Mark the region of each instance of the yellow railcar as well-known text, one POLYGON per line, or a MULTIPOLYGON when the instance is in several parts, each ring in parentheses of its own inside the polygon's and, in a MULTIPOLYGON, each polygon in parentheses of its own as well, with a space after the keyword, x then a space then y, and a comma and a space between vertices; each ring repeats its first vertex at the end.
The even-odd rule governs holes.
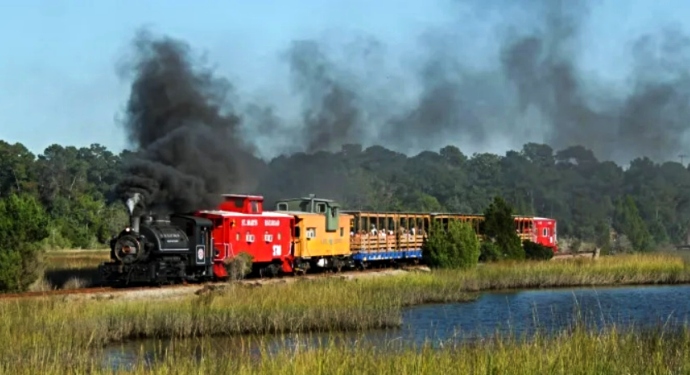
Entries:
POLYGON ((340 270, 344 266, 351 265, 350 252, 350 228, 351 216, 340 212, 339 205, 331 200, 310 197, 280 200, 277 204, 277 211, 293 215, 295 219, 295 226, 293 238, 293 244, 294 268, 296 273, 304 273, 312 267, 340 270))

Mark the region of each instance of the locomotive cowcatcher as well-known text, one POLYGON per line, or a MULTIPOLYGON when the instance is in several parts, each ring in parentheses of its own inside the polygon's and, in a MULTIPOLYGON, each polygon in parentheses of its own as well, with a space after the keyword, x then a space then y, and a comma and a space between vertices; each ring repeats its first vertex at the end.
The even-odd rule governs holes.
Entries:
POLYGON ((110 254, 111 262, 100 264, 99 271, 104 282, 110 285, 123 285, 143 283, 148 284, 163 284, 210 280, 213 276, 213 239, 211 235, 212 222, 207 219, 190 215, 173 214, 168 217, 143 216, 139 217, 132 215, 130 219, 130 226, 126 228, 110 241, 111 250, 110 254))

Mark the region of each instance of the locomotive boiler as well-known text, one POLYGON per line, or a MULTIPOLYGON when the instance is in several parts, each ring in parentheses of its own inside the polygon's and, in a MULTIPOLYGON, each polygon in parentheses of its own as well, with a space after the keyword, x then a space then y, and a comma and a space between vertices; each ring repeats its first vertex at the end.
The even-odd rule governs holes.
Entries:
POLYGON ((99 271, 104 282, 109 285, 148 284, 164 284, 210 280, 213 276, 212 268, 213 262, 213 240, 211 234, 212 222, 205 218, 181 214, 173 214, 169 216, 155 216, 151 215, 137 216, 130 213, 130 225, 110 240, 110 261, 101 265, 99 271))

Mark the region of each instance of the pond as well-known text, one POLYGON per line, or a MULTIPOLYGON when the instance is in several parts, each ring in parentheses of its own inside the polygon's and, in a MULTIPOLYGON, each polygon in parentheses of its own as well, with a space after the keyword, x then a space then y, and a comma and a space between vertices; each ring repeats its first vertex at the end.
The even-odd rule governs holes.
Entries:
MULTIPOLYGON (((522 335, 532 335, 538 330, 546 334, 559 332, 572 326, 577 320, 596 330, 615 324, 619 327, 644 328, 662 326, 667 328, 684 324, 690 314, 690 286, 661 286, 552 289, 484 293, 474 302, 415 306, 403 311, 403 326, 399 329, 358 333, 293 334, 278 336, 265 336, 261 338, 262 343, 245 337, 215 338, 212 347, 221 349, 224 356, 248 351, 258 356, 261 347, 271 350, 288 347, 327 345, 332 342, 352 343, 364 340, 379 346, 418 345, 430 342, 435 345, 457 345, 492 336, 496 333, 522 335)), ((122 366, 142 361, 149 362, 163 358, 172 344, 170 340, 147 340, 138 342, 118 345, 106 349, 104 360, 107 366, 122 366)))

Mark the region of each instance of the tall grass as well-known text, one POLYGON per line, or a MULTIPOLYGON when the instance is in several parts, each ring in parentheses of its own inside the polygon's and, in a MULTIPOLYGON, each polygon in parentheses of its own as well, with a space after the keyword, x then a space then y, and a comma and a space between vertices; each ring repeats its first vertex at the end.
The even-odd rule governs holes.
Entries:
MULTIPOLYGON (((513 337, 504 337, 460 348, 452 346, 436 350, 426 347, 382 351, 363 342, 353 346, 330 345, 311 349, 286 347, 274 353, 227 355, 212 351, 215 344, 208 338, 217 335, 265 334, 269 333, 287 335, 298 332, 359 331, 400 326, 403 307, 423 303, 473 300, 473 291, 510 288, 647 283, 677 283, 690 281, 690 273, 682 259, 668 255, 632 255, 600 258, 596 261, 581 259, 559 262, 538 262, 490 264, 466 271, 439 271, 345 281, 337 279, 305 280, 254 287, 250 285, 232 284, 219 291, 175 299, 141 300, 76 300, 60 297, 0 301, 0 373, 100 373, 102 364, 98 359, 106 344, 141 338, 172 339, 175 344, 168 355, 153 369, 154 373, 316 373, 526 373, 667 373, 690 370, 690 331, 639 333, 610 329, 601 334, 578 329, 552 337, 542 336, 530 341, 521 341, 513 337), (181 339, 203 337, 192 347, 193 342, 181 339), (190 354, 200 352, 199 361, 190 354)), ((142 361, 132 373, 143 373, 147 366, 142 361)))
MULTIPOLYGON (((434 271, 435 278, 440 281, 458 279, 462 281, 461 288, 466 291, 473 291, 518 288, 620 285, 647 284, 673 284, 690 282, 690 270, 687 265, 690 260, 690 253, 664 253, 606 256, 597 259, 577 258, 555 262, 504 262, 492 264, 483 264, 469 271, 434 271)), ((61 288, 70 287, 69 281, 76 278, 82 286, 96 285, 99 279, 97 268, 100 263, 108 260, 109 255, 108 251, 55 251, 46 254, 46 271, 39 289, 61 288)))
POLYGON ((47 251, 44 255, 44 261, 46 269, 68 269, 91 268, 97 267, 101 263, 109 260, 109 250, 97 249, 99 250, 61 250, 47 251))
POLYGON ((98 266, 102 263, 109 260, 109 250, 57 250, 55 251, 49 251, 44 254, 44 264, 45 270, 41 279, 34 285, 33 290, 66 289, 73 289, 76 287, 83 287, 92 286, 98 284, 100 277, 98 273, 98 266))
POLYGON ((441 279, 428 275, 418 277, 410 276, 397 278, 379 278, 349 282, 333 279, 297 282, 260 287, 241 285, 230 285, 222 291, 176 299, 147 300, 76 300, 60 297, 15 300, 0 302, 0 313, 4 329, 0 330, 0 349, 7 353, 38 345, 49 347, 61 347, 67 345, 77 350, 130 339, 171 337, 176 338, 211 335, 257 334, 313 331, 360 330, 400 326, 402 307, 426 302, 466 301, 475 297, 462 291, 458 281, 441 279))
POLYGON ((286 346, 277 352, 271 352, 264 346, 258 356, 246 351, 230 356, 221 354, 225 351, 207 340, 197 344, 187 342, 172 346, 166 356, 152 366, 139 362, 129 371, 136 374, 148 371, 160 374, 206 373, 211 374, 397 374, 621 374, 654 374, 687 373, 690 369, 690 332, 686 329, 674 333, 661 331, 641 332, 622 330, 613 327, 602 333, 594 333, 579 328, 572 332, 563 332, 555 337, 537 337, 527 340, 506 336, 475 344, 433 348, 430 344, 417 348, 389 346, 385 347, 368 345, 364 340, 352 346, 340 345, 332 340, 324 346, 314 348, 292 347, 286 346), (196 358, 188 356, 192 348, 197 348, 198 354, 196 358))
POLYGON ((666 254, 636 254, 601 257, 597 259, 579 258, 554 262, 505 262, 483 265, 465 272, 450 271, 463 281, 464 290, 471 291, 502 289, 586 286, 621 285, 664 284, 674 284, 690 282, 690 268, 682 257, 666 254))
POLYGON ((320 345, 307 347, 290 344, 290 340, 278 348, 271 348, 267 341, 252 342, 248 340, 231 347, 207 338, 195 341, 185 340, 174 340, 153 352, 143 350, 128 363, 117 365, 104 361, 104 357, 117 355, 112 351, 62 351, 64 347, 48 348, 28 352, 12 361, 0 361, 0 372, 16 374, 98 374, 111 373, 116 366, 124 374, 390 374, 657 374, 677 374, 690 372, 690 330, 684 328, 673 331, 657 330, 637 332, 613 326, 602 332, 595 332, 576 327, 573 331, 563 331, 555 335, 541 336, 525 339, 512 336, 500 336, 481 342, 437 347, 430 344, 414 347, 397 344, 375 345, 365 340, 345 343, 338 342, 337 336, 320 345))

